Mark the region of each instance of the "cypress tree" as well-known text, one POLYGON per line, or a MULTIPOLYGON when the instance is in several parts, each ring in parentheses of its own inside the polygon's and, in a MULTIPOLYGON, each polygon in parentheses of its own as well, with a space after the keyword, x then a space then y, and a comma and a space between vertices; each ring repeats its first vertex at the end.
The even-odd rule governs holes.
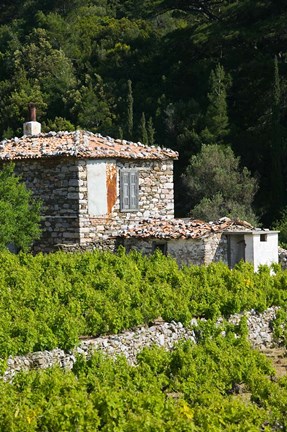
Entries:
POLYGON ((132 139, 133 135, 133 100, 132 85, 132 81, 130 80, 128 80, 128 86, 127 105, 127 134, 129 139, 132 139))
POLYGON ((123 131, 122 127, 119 127, 118 130, 118 136, 121 141, 123 138, 123 131))
POLYGON ((229 130, 229 122, 227 110, 227 78, 224 69, 219 63, 215 69, 211 71, 209 85, 210 90, 208 94, 208 99, 209 103, 206 114, 206 123, 207 129, 210 135, 210 140, 216 143, 221 143, 224 137, 228 134, 229 130))
POLYGON ((147 127, 148 143, 150 145, 154 145, 155 141, 154 137, 155 133, 155 130, 153 126, 153 122, 152 117, 149 117, 149 119, 147 123, 147 127))
POLYGON ((145 113, 143 112, 141 117, 140 126, 140 139, 142 143, 148 145, 148 135, 146 125, 145 113))
POLYGON ((278 60, 275 55, 274 64, 274 71, 273 94, 272 115, 271 138, 271 205, 273 216, 278 216, 283 198, 283 188, 282 161, 282 143, 280 118, 281 94, 280 78, 279 73, 278 60))

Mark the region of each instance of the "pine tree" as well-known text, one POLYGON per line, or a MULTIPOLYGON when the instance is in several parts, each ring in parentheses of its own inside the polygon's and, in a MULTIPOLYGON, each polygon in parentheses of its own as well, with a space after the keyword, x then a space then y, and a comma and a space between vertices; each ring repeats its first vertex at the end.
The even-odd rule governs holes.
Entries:
POLYGON ((129 139, 132 139, 133 135, 133 101, 132 84, 131 80, 128 80, 128 86, 127 105, 127 134, 129 139))
POLYGON ((99 132, 106 134, 112 125, 112 116, 107 99, 104 92, 102 79, 99 75, 95 75, 96 83, 94 83, 91 77, 87 78, 87 85, 81 87, 80 91, 76 91, 71 94, 74 99, 74 105, 73 110, 77 115, 77 119, 78 123, 81 127, 86 128, 94 132, 99 132))
POLYGON ((226 77, 224 69, 219 63, 211 73, 210 76, 209 86, 210 90, 208 94, 208 99, 209 103, 206 114, 206 124, 207 130, 205 130, 205 134, 206 138, 209 134, 209 140, 214 143, 221 143, 228 133, 229 131, 229 122, 227 110, 227 97, 228 77, 226 77))

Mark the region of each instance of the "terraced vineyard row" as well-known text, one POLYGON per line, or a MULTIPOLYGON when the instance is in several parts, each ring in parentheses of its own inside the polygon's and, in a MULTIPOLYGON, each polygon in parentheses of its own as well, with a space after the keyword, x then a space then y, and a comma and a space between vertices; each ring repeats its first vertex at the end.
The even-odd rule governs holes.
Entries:
POLYGON ((206 267, 186 267, 179 269, 174 261, 159 254, 147 258, 135 253, 127 255, 121 250, 118 255, 96 252, 76 255, 60 253, 34 256, 21 254, 17 256, 6 253, 0 254, 0 356, 4 359, 11 355, 58 347, 68 349, 78 344, 79 336, 113 333, 151 321, 160 316, 167 321, 180 321, 187 327, 192 317, 205 317, 196 330, 196 343, 188 342, 178 343, 170 353, 159 347, 144 348, 137 356, 137 366, 131 366, 123 356, 113 359, 96 352, 89 360, 79 356, 71 371, 55 368, 18 373, 11 382, 0 381, 0 430, 5 432, 92 431, 171 431, 274 431, 287 429, 287 376, 276 377, 271 361, 251 347, 247 339, 246 323, 215 325, 216 318, 251 309, 262 311, 273 305, 280 305, 281 309, 274 331, 284 340, 285 309, 287 292, 287 274, 276 266, 271 276, 269 268, 261 268, 256 275, 250 265, 242 264, 232 271, 220 263, 206 267))
POLYGON ((255 275, 251 266, 247 264, 240 265, 232 271, 222 264, 211 265, 207 267, 184 267, 180 269, 174 261, 159 254, 149 257, 144 257, 137 253, 126 255, 122 250, 118 255, 98 252, 72 255, 63 253, 33 256, 23 254, 18 256, 3 252, 0 257, 0 357, 4 358, 8 356, 58 347, 66 349, 74 347, 78 343, 79 336, 115 333, 141 324, 148 323, 160 316, 167 321, 181 321, 184 325, 188 325, 192 317, 216 318, 251 309, 262 311, 273 305, 285 305, 287 296, 287 273, 280 270, 279 266, 274 269, 276 273, 271 276, 268 268, 263 268, 255 275))

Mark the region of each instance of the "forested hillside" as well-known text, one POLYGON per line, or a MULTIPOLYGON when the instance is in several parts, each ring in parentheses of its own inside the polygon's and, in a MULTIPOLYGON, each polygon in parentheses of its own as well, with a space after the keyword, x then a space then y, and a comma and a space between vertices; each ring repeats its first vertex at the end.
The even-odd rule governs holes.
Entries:
POLYGON ((39 0, 3 0, 0 6, 0 135, 4 138, 22 134, 22 124, 26 116, 28 101, 36 102, 38 109, 38 118, 44 130, 69 130, 80 127, 103 134, 172 147, 180 152, 180 159, 176 166, 176 195, 178 215, 186 215, 192 206, 183 188, 182 178, 191 157, 199 152, 204 144, 228 144, 257 180, 259 187, 255 199, 255 210, 258 218, 265 224, 270 224, 279 217, 286 204, 286 126, 286 38, 287 3, 282 0, 205 0, 184 2, 180 0, 59 0, 55 1, 39 0))

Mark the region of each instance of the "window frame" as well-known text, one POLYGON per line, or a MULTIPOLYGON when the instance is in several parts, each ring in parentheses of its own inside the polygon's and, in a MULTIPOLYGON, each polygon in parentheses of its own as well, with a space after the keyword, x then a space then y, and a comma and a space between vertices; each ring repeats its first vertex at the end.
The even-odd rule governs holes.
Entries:
POLYGON ((139 171, 135 168, 124 168, 120 170, 120 212, 135 212, 139 210, 139 171))
POLYGON ((154 240, 152 243, 152 253, 154 253, 158 250, 159 251, 165 256, 167 256, 168 250, 168 243, 167 241, 159 240, 154 240))

